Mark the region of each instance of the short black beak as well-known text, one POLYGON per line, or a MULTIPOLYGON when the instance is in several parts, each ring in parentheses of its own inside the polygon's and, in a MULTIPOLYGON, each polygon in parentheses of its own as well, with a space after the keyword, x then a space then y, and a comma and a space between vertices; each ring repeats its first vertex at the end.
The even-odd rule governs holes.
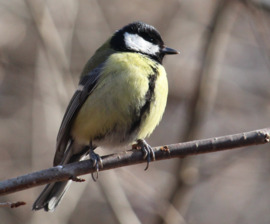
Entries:
POLYGON ((167 55, 174 54, 180 54, 180 52, 174 49, 166 47, 162 47, 164 48, 160 51, 164 54, 169 54, 167 55))

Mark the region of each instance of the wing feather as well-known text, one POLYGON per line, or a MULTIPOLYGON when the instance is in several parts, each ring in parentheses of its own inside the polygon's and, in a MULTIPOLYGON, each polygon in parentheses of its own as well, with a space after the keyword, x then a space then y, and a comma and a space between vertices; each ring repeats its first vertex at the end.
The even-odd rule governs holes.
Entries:
POLYGON ((95 87, 99 78, 104 65, 104 63, 103 63, 97 67, 90 72, 86 75, 81 78, 78 89, 76 91, 71 99, 71 100, 67 108, 60 127, 57 138, 57 143, 55 155, 54 160, 54 166, 59 164, 61 161, 63 157, 70 140, 71 140, 70 131, 74 120, 79 110, 87 98, 91 93, 95 87))

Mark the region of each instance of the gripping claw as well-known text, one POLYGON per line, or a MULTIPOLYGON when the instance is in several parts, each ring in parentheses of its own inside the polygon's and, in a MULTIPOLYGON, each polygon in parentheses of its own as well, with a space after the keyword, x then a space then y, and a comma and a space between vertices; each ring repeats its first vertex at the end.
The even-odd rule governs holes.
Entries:
POLYGON ((101 158, 98 154, 95 153, 93 149, 90 149, 89 153, 90 159, 91 161, 92 159, 93 165, 93 166, 96 170, 96 177, 95 177, 93 172, 91 175, 94 182, 95 180, 95 183, 98 178, 98 174, 100 166, 102 169, 103 165, 103 162, 101 158))
POLYGON ((142 150, 143 154, 143 159, 146 159, 147 160, 147 164, 145 168, 145 170, 147 170, 149 166, 150 160, 151 162, 151 156, 153 161, 155 160, 155 153, 152 147, 143 139, 139 139, 138 141, 137 139, 137 147, 138 145, 141 150, 142 150))

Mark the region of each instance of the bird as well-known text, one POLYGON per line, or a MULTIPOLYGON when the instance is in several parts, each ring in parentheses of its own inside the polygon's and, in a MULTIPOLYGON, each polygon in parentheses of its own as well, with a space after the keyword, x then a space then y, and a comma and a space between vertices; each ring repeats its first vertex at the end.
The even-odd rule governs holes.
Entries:
MULTIPOLYGON (((82 160, 89 154, 97 171, 102 164, 101 157, 93 151, 98 147, 113 148, 133 144, 143 152, 143 156, 147 161, 147 168, 150 161, 155 159, 155 154, 151 147, 145 140, 153 131, 160 121, 165 110, 168 93, 168 86, 167 75, 162 63, 164 56, 169 55, 180 54, 177 50, 167 47, 164 43, 159 32, 152 26, 143 22, 137 21, 131 23, 116 31, 102 46, 98 48, 94 54, 88 61, 83 69, 78 86, 65 112, 57 137, 55 154, 53 164, 55 166, 60 166, 82 160)), ((41 193, 34 203, 32 209, 37 210, 43 209, 50 212, 54 211, 73 180, 57 182, 48 184, 41 193)))

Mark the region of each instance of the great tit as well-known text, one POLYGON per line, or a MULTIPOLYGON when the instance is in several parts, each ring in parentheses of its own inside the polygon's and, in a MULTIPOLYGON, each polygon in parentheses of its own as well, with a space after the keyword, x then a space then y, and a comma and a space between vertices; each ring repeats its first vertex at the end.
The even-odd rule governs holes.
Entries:
MULTIPOLYGON (((154 152, 144 139, 151 134, 160 121, 164 112, 166 104, 168 92, 168 84, 165 70, 162 65, 162 61, 165 55, 178 54, 179 52, 173 49, 166 47, 159 33, 153 26, 140 22, 133 22, 114 33, 95 53, 88 61, 82 72, 78 87, 71 100, 68 106, 62 121, 57 138, 57 145, 53 165, 55 166, 70 163, 81 160, 88 154, 93 161, 97 169, 102 162, 99 156, 92 151, 98 147, 119 147, 137 142, 137 145, 143 152, 148 164, 152 157, 154 161, 154 152)), ((59 203, 71 183, 71 179, 70 181, 59 182, 48 184, 33 205, 33 210, 43 209, 46 211, 53 211, 59 203)))

